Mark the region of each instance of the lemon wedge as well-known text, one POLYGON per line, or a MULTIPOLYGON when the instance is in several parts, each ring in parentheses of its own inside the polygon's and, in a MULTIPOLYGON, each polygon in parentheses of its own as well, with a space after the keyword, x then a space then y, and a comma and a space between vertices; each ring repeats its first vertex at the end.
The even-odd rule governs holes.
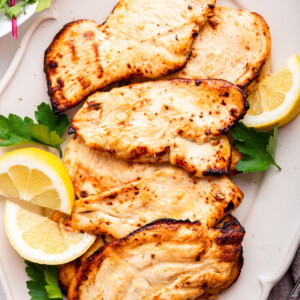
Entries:
POLYGON ((70 214, 74 203, 75 195, 73 186, 67 170, 59 159, 54 155, 46 151, 34 148, 25 148, 9 152, 0 157, 0 195, 7 196, 31 202, 33 204, 70 214))
POLYGON ((300 112, 300 58, 294 53, 288 60, 286 64, 279 71, 279 72, 267 77, 258 85, 257 89, 250 94, 248 98, 250 108, 243 121, 246 126, 253 127, 260 129, 268 129, 273 127, 277 124, 282 126, 292 121, 300 112))
POLYGON ((58 210, 67 214, 71 213, 75 198, 75 195, 72 183, 68 173, 61 161, 55 156, 48 152, 34 148, 24 148, 7 153, 0 157, 0 195, 11 197, 11 201, 7 200, 4 213, 4 220, 6 233, 10 242, 17 252, 24 258, 33 262, 52 265, 67 263, 85 253, 95 240, 96 236, 74 230, 70 224, 70 218, 66 215, 58 219, 52 220, 48 217, 49 211, 58 210))
POLYGON ((96 238, 96 236, 86 233, 81 233, 72 229, 68 222, 68 218, 62 218, 58 221, 55 222, 48 218, 22 208, 18 205, 7 200, 5 207, 4 220, 6 233, 10 242, 17 252, 24 258, 30 261, 42 264, 53 265, 66 263, 75 259, 87 251, 94 242, 96 238))

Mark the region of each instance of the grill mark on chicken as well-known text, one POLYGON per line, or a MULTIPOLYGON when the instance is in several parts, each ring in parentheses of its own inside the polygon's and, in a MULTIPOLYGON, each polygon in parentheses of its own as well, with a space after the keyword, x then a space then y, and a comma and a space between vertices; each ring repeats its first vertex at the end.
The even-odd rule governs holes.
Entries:
POLYGON ((208 0, 195 1, 192 10, 188 9, 184 0, 156 0, 146 3, 141 0, 121 0, 103 25, 87 20, 78 20, 65 25, 61 31, 56 35, 45 53, 44 68, 46 75, 49 95, 54 112, 61 112, 74 106, 91 93, 118 81, 138 77, 149 77, 153 78, 172 73, 182 68, 187 61, 192 43, 195 35, 204 24, 208 15, 213 10, 206 5, 216 1, 208 0), (65 82, 65 88, 59 92, 55 90, 57 73, 65 82), (80 81, 76 82, 76 78, 88 79, 91 83, 88 88, 83 88, 80 81), (57 63, 56 72, 50 69, 50 60, 57 63), (99 52, 101 56, 95 54, 94 44, 99 43, 99 52), (72 69, 72 74, 67 74, 66 69, 72 69), (84 48, 84 55, 79 55, 84 48))
POLYGON ((227 288, 236 280, 239 275, 242 264, 242 253, 241 242, 245 234, 244 230, 234 217, 228 216, 215 228, 207 228, 198 221, 193 222, 186 220, 161 219, 151 223, 131 233, 122 239, 114 241, 102 247, 86 260, 72 280, 68 294, 69 300, 90 299, 102 299, 106 300, 113 299, 140 299, 144 297, 148 299, 162 298, 167 299, 183 299, 201 297, 207 298, 227 288), (107 283, 114 281, 114 289, 107 283), (219 239, 226 242, 219 243, 219 239), (232 235, 236 238, 227 238, 232 235), (113 280, 112 276, 119 279, 113 280))
POLYGON ((101 92, 90 96, 82 108, 77 112, 72 121, 72 127, 78 135, 82 137, 88 146, 96 150, 106 152, 115 157, 136 162, 170 162, 175 165, 180 166, 190 173, 198 177, 219 176, 227 174, 230 168, 231 148, 228 138, 219 134, 225 133, 240 119, 244 116, 249 106, 245 96, 241 90, 228 82, 217 80, 202 80, 201 86, 196 80, 178 79, 176 80, 149 82, 114 89, 109 92, 101 92))
POLYGON ((97 43, 93 43, 92 45, 93 47, 96 59, 99 58, 99 44, 97 43))
POLYGON ((93 50, 94 50, 95 58, 95 63, 97 67, 96 68, 98 73, 97 77, 98 79, 102 77, 103 75, 103 69, 100 62, 102 61, 100 61, 99 48, 99 44, 95 42, 95 43, 92 44, 93 50))
POLYGON ((83 37, 88 38, 86 39, 93 40, 95 37, 95 33, 92 31, 87 31, 89 32, 85 32, 83 35, 83 37))
POLYGON ((77 52, 76 54, 76 49, 74 45, 74 41, 72 40, 68 40, 67 43, 69 46, 71 50, 72 54, 72 59, 73 61, 77 61, 78 59, 77 52))

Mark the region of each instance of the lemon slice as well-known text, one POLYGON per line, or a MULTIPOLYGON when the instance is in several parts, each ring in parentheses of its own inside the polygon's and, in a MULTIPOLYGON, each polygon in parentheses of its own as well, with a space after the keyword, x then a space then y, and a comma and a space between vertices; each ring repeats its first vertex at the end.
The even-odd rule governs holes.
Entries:
POLYGON ((0 195, 7 196, 24 200, 40 206, 49 208, 54 210, 58 210, 67 214, 71 213, 75 197, 73 186, 68 173, 61 161, 54 155, 48 152, 34 148, 25 148, 9 152, 0 157, 0 195))
POLYGON ((18 205, 7 200, 5 207, 4 219, 6 232, 10 242, 17 252, 24 258, 30 261, 42 264, 54 265, 66 263, 75 259, 87 251, 90 246, 94 243, 96 236, 86 233, 80 233, 72 229, 67 222, 63 218, 56 222, 51 220, 48 218, 24 209, 18 205))
POLYGON ((254 92, 249 95, 248 100, 250 105, 250 109, 245 117, 243 121, 246 126, 251 126, 260 129, 265 129, 270 128, 278 124, 282 126, 292 121, 300 112, 300 58, 294 53, 288 60, 286 64, 281 68, 279 72, 265 78, 254 92))
POLYGON ((33 262, 52 265, 67 263, 83 254, 92 245, 96 238, 96 236, 85 233, 81 233, 75 230, 70 226, 68 217, 63 217, 53 220, 46 217, 49 210, 58 210, 67 214, 71 214, 75 197, 74 190, 68 173, 61 161, 55 156, 48 152, 34 148, 25 148, 7 153, 0 158, 0 194, 6 196, 14 198, 6 202, 4 216, 4 220, 6 233, 10 242, 17 252, 24 258, 33 262))

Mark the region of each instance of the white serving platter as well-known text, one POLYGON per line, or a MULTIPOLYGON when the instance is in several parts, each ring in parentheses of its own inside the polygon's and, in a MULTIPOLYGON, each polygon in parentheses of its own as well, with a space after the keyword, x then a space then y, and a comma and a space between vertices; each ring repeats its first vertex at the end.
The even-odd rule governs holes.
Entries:
MULTIPOLYGON (((245 194, 244 201, 238 210, 234 213, 245 228, 247 232, 243 245, 245 262, 241 275, 236 284, 220 296, 220 300, 258 300, 267 299, 270 289, 281 277, 287 269, 291 262, 299 243, 300 237, 300 141, 299 137, 300 127, 300 116, 290 124, 280 129, 277 153, 277 162, 283 168, 280 172, 272 166, 266 173, 246 174, 238 175, 233 179, 245 194)), ((16 55, 5 76, 0 83, 0 113, 6 115, 10 113, 33 117, 33 113, 37 105, 43 101, 49 102, 47 91, 45 76, 43 72, 43 58, 44 52, 54 36, 65 23, 78 19, 91 19, 101 23, 105 20, 116 3, 116 0, 90 0, 84 3, 79 0, 60 0, 53 4, 51 8, 40 15, 33 23, 24 36, 16 55)), ((299 27, 300 0, 247 0, 220 0, 216 4, 246 9, 260 13, 266 20, 270 26, 272 38, 272 70, 276 72, 293 52, 300 54, 300 25, 299 27)), ((3 222, 3 211, 4 201, 0 201, 0 281, 7 300, 31 299, 27 294, 26 283, 27 277, 25 273, 23 261, 10 245, 5 234, 3 222)), ((69 117, 73 115, 78 107, 68 112, 69 117)), ((0 149, 0 155, 4 152, 11 149, 0 149)))

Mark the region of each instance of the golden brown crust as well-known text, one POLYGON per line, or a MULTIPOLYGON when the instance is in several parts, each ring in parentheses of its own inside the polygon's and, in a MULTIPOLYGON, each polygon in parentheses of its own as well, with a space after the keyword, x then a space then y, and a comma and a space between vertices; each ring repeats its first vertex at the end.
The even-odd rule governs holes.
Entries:
POLYGON ((237 280, 238 279, 242 269, 244 260, 243 258, 243 254, 242 247, 240 253, 240 254, 237 260, 234 264, 231 271, 229 278, 225 283, 218 287, 209 290, 204 298, 209 298, 209 296, 216 295, 217 295, 231 287, 237 280))
POLYGON ((74 106, 94 91, 101 89, 115 82, 126 79, 138 77, 148 77, 153 78, 171 73, 183 67, 188 59, 194 36, 205 22, 212 9, 209 4, 215 4, 214 0, 193 1, 192 9, 188 8, 185 1, 155 0, 146 3, 141 0, 121 0, 103 25, 89 20, 79 20, 66 24, 55 37, 45 53, 44 64, 44 70, 46 75, 49 94, 54 112, 61 112, 74 106), (173 17, 169 18, 170 13, 173 17))
POLYGON ((72 281, 68 293, 69 300, 90 299, 115 299, 125 299, 127 295, 132 295, 132 299, 140 299, 141 295, 146 299, 179 299, 194 298, 198 296, 207 296, 213 294, 217 289, 221 290, 220 286, 226 287, 236 279, 239 273, 239 264, 241 252, 241 245, 245 232, 236 219, 229 215, 216 228, 208 229, 198 221, 194 222, 168 219, 163 219, 153 222, 121 239, 110 243, 94 253, 81 267, 72 281), (111 275, 114 279, 114 290, 106 282, 112 280, 111 275), (163 268, 164 272, 160 273, 159 268, 163 268), (156 272, 159 277, 152 277, 156 272), (188 245, 189 251, 185 250, 188 245), (176 268, 172 268, 172 263, 176 268), (147 270, 146 274, 142 270, 147 270))
POLYGON ((264 37, 265 41, 265 46, 261 51, 261 59, 254 63, 250 67, 248 64, 248 68, 252 71, 251 72, 246 82, 239 82, 237 85, 241 87, 245 92, 247 96, 257 87, 259 82, 260 82, 269 74, 271 65, 271 36, 268 24, 262 16, 258 13, 252 12, 251 14, 255 15, 255 20, 254 24, 257 23, 257 32, 261 32, 264 37))
MULTIPOLYGON (((64 86, 64 80, 58 77, 55 84, 52 78, 57 74, 58 70, 59 63, 59 59, 63 57, 56 48, 61 46, 59 44, 61 40, 65 39, 66 33, 74 27, 84 22, 88 22, 95 23, 96 27, 100 25, 90 20, 82 19, 79 20, 73 21, 66 24, 63 27, 54 37, 51 43, 45 51, 44 60, 44 70, 46 77, 47 84, 48 90, 48 94, 50 98, 52 109, 55 113, 61 112, 73 106, 71 102, 65 98, 63 90, 64 86), (55 52, 55 55, 52 55, 52 52, 55 52), (60 103, 65 100, 64 104, 60 103), (60 107, 63 105, 65 109, 60 107)), ((71 43, 70 47, 75 57, 75 50, 73 45, 71 43)))

